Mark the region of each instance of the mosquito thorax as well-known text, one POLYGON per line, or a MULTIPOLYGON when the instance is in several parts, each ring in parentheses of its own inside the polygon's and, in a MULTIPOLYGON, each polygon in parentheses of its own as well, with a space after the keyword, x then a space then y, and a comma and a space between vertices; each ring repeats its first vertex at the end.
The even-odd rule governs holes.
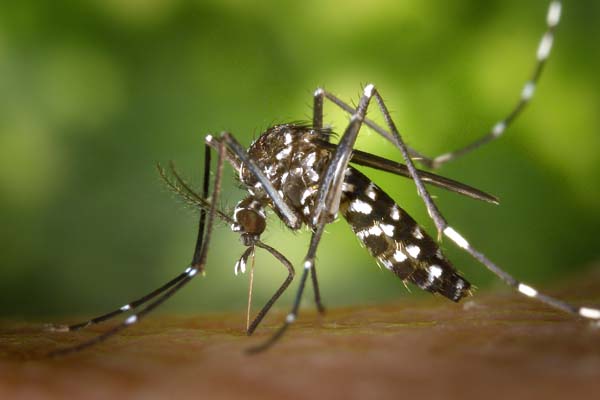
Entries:
MULTIPOLYGON (((328 132, 297 124, 284 124, 274 126, 268 129, 255 140, 248 149, 248 154, 259 167, 297 217, 298 223, 294 225, 287 224, 289 228, 297 231, 304 223, 312 227, 311 216, 316 200, 318 188, 323 174, 331 157, 331 152, 318 144, 325 139, 328 132)), ((239 171, 240 179, 250 193, 257 198, 268 198, 261 184, 251 172, 242 165, 239 171)), ((276 208, 275 212, 285 221, 276 208)))

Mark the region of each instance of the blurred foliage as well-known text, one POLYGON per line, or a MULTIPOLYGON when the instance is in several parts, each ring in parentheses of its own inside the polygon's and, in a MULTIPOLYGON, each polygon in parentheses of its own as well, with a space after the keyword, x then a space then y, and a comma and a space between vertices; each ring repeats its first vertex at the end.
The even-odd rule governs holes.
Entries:
MULTIPOLYGON (((474 1, 409 0, 269 2, 154 0, 21 1, 0 5, 0 214, 1 222, 0 313, 5 316, 47 316, 51 314, 89 314, 106 311, 150 290, 185 268, 193 249, 198 214, 176 201, 157 178, 154 162, 172 159, 193 182, 199 181, 204 133, 230 130, 245 144, 274 122, 310 119, 311 92, 320 84, 347 100, 356 101, 362 84, 373 81, 386 99, 408 143, 430 155, 456 148, 483 133, 512 107, 533 67, 535 49, 543 31, 547 1, 474 1)), ((600 3, 590 0, 566 3, 554 50, 531 106, 501 140, 442 169, 441 173, 498 195, 503 202, 498 208, 433 189, 446 216, 471 242, 516 276, 541 284, 579 271, 599 259, 600 134, 600 51, 598 47, 600 3)), ((319 252, 319 272, 327 305, 381 301, 406 295, 402 282, 377 267, 342 220, 330 226, 319 252)), ((237 236, 221 224, 214 234, 206 278, 196 280, 165 307, 177 312, 228 308, 244 310, 248 277, 233 277, 233 266, 242 249, 237 236)), ((379 172, 366 171, 429 230, 431 226, 411 182, 379 172)), ((263 238, 300 265, 309 234, 290 233, 274 218, 263 238)), ((261 252, 257 257, 255 301, 265 300, 286 275, 283 268, 261 252)), ((476 286, 502 285, 476 262, 444 243, 444 249, 476 286)), ((398 159, 398 153, 370 131, 359 140, 360 148, 398 159)), ((229 170, 222 205, 230 208, 242 195, 229 170)), ((325 119, 340 132, 348 118, 329 104, 325 119)), ((293 288, 279 305, 289 303, 293 288)))

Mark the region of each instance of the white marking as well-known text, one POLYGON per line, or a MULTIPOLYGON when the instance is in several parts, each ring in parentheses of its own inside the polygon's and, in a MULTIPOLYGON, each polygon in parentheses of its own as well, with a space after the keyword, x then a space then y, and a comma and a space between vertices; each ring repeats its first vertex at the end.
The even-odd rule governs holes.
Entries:
POLYGON ((198 269, 197 268, 193 268, 188 272, 188 276, 191 277, 195 276, 198 272, 198 269))
POLYGON ((352 170, 349 168, 348 167, 345 171, 344 175, 346 176, 344 177, 348 177, 352 175, 352 170))
POLYGON ((282 175, 281 182, 283 185, 286 181, 289 175, 289 174, 290 173, 286 172, 282 175))
POLYGON ((269 165, 265 170, 266 175, 270 178, 271 177, 276 174, 276 167, 272 165, 269 165))
POLYGON ((446 153, 439 156, 434 159, 434 164, 439 164, 447 162, 448 160, 452 158, 452 154, 450 153, 446 153))
POLYGON ((310 169, 305 172, 309 175, 309 177, 313 182, 317 182, 319 179, 319 174, 314 171, 314 169, 310 169))
POLYGON ((458 245, 459 247, 464 248, 469 248, 469 244, 465 238, 461 236, 458 232, 453 229, 453 228, 449 226, 444 229, 443 233, 458 245))
POLYGON ((408 245, 407 247, 406 245, 406 250, 411 257, 416 258, 417 258, 421 250, 418 246, 414 245, 408 245))
POLYGON ((213 136, 209 134, 205 136, 205 142, 209 144, 213 141, 213 136))
POLYGON ((294 314, 291 313, 286 316, 286 323, 290 324, 294 322, 296 318, 294 314))
POLYGON ((371 97, 374 89, 374 85, 373 84, 369 84, 365 86, 364 91, 364 95, 368 97, 371 97))
POLYGON ((456 284, 456 288, 457 292, 460 292, 464 287, 464 281, 462 280, 458 280, 456 284))
POLYGON ((315 152, 311 152, 305 159, 304 162, 306 166, 311 167, 313 166, 316 160, 316 154, 315 152))
POLYGON ((246 262, 244 258, 242 258, 239 260, 239 264, 241 272, 244 273, 246 272, 246 262))
POLYGON ((290 133, 286 133, 285 135, 285 139, 284 144, 288 145, 291 144, 292 140, 292 135, 290 133))
POLYGON ((381 228, 378 226, 373 226, 367 230, 367 233, 370 235, 376 236, 380 236, 383 232, 381 228))
POLYGON ((282 190, 278 190, 278 194, 283 200, 284 194, 282 190))
POLYGON ((350 192, 350 193, 354 192, 355 188, 355 186, 354 185, 343 182, 342 185, 342 191, 346 192, 350 192))
POLYGON ((546 32, 546 33, 542 38, 539 45, 537 52, 537 57, 539 61, 543 60, 547 58, 551 50, 553 42, 553 37, 552 33, 548 32, 546 32))
POLYGON ((313 188, 309 188, 305 190, 302 195, 300 201, 301 204, 304 205, 308 197, 315 193, 317 189, 313 188))
POLYGON ((435 265, 431 265, 429 268, 429 278, 432 282, 433 280, 433 279, 441 277, 443 271, 439 266, 435 265))
POLYGON ((391 270, 393 269, 393 264, 390 260, 386 259, 379 259, 379 260, 383 265, 386 269, 391 270))
MULTIPOLYGON (((186 274, 188 274, 192 268, 191 266, 187 268, 186 269, 184 272, 186 274)), ((232 224, 232 228, 233 230, 233 225, 235 224, 232 224)))
POLYGON ((131 306, 128 304, 127 304, 123 306, 119 309, 124 312, 130 310, 131 310, 131 306))
POLYGON ((417 225, 413 231, 413 236, 417 239, 423 239, 424 236, 419 227, 417 225))
POLYGON ((379 226, 387 236, 392 237, 393 237, 394 232, 395 228, 393 225, 389 224, 380 224, 379 226))
POLYGON ((307 270, 312 268, 313 266, 313 262, 310 260, 306 260, 304 263, 304 268, 307 269, 307 270))
POLYGON ((600 310, 585 307, 581 307, 579 310, 579 314, 584 317, 587 318, 596 319, 600 319, 600 310))
POLYGON ((317 88, 314 93, 314 96, 320 96, 324 94, 324 90, 321 88, 317 88))
POLYGON ((303 209, 303 211, 304 215, 309 216, 310 214, 310 208, 307 206, 306 205, 303 209))
POLYGON ((400 219, 400 215, 399 210, 398 211, 397 205, 394 205, 391 210, 390 215, 393 220, 397 221, 400 219))
POLYGON ((260 189, 262 186, 263 185, 259 182, 257 182, 254 186, 255 188, 260 189))
POLYGON ((367 196, 372 200, 376 200, 376 192, 374 188, 374 185, 371 183, 367 189, 366 192, 367 196))
POLYGON ((518 291, 523 294, 529 297, 534 297, 536 296, 538 292, 533 288, 527 285, 520 283, 518 286, 518 291))
POLYGON ((354 212, 365 214, 369 214, 372 212, 373 208, 371 205, 361 200, 357 199, 352 202, 351 203, 349 209, 354 212))
POLYGON ((506 128, 506 123, 503 121, 499 121, 492 129, 492 134, 494 137, 498 137, 501 135, 502 135, 506 128))
POLYGON ((532 98, 535 91, 535 84, 532 82, 527 82, 523 88, 521 95, 521 98, 526 101, 530 100, 532 98))
POLYGON ((398 262, 402 262, 406 260, 407 258, 407 257, 402 251, 398 250, 397 249, 393 255, 394 259, 394 260, 398 262))
POLYGON ((125 325, 129 325, 133 324, 138 321, 136 320, 138 319, 136 315, 131 315, 131 316, 127 318, 124 322, 125 325))
POLYGON ((240 260, 238 260, 235 264, 234 268, 234 272, 235 276, 237 276, 239 272, 239 268, 240 260))
POLYGON ((291 154, 292 148, 293 147, 289 146, 277 153, 276 158, 277 160, 281 160, 288 157, 291 154))
POLYGON ((559 23, 561 15, 561 3, 558 1, 553 1, 550 5, 547 16, 547 23, 549 27, 554 27, 559 23))
POLYGON ((302 169, 304 168, 298 167, 296 168, 292 171, 294 175, 299 176, 301 176, 302 175, 304 170, 302 169))

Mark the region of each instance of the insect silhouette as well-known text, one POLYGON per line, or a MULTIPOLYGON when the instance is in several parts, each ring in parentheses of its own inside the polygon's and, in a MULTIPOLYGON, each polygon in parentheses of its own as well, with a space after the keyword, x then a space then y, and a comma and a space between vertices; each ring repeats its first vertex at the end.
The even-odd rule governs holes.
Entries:
POLYGON ((429 168, 436 168, 500 137, 531 100, 552 47, 555 30, 560 20, 561 2, 551 1, 546 18, 547 27, 537 49, 535 66, 532 75, 523 87, 519 100, 509 114, 494 125, 484 136, 461 149, 432 158, 425 156, 405 144, 377 88, 371 84, 366 85, 357 106, 352 107, 325 89, 316 89, 313 99, 313 119, 311 124, 288 123, 274 126, 266 130, 246 149, 229 133, 206 136, 204 174, 201 194, 197 193, 178 173, 172 165, 168 171, 159 166, 159 172, 170 188, 200 210, 199 230, 192 262, 182 273, 152 292, 113 311, 85 322, 68 326, 53 326, 53 330, 74 331, 131 312, 122 322, 95 338, 75 346, 54 351, 51 355, 61 355, 78 351, 105 340, 137 322, 204 271, 214 225, 217 218, 231 225, 233 231, 238 232, 246 249, 236 263, 235 273, 245 270, 257 247, 265 250, 275 257, 289 272, 285 281, 247 327, 248 335, 253 333, 272 306, 291 283, 295 273, 292 263, 281 253, 259 240, 266 227, 268 210, 272 210, 288 228, 295 231, 306 225, 311 231, 311 239, 303 264, 295 300, 281 327, 265 341, 248 350, 254 352, 265 350, 279 340, 297 318, 301 299, 310 276, 317 308, 323 312, 315 262, 316 255, 325 227, 341 214, 361 242, 378 263, 404 281, 457 302, 470 294, 470 284, 441 252, 438 242, 444 235, 519 293, 560 310, 589 319, 600 319, 600 309, 575 306, 547 295, 515 279, 475 248, 446 221, 425 186, 433 185, 479 200, 496 203, 495 197, 462 183, 415 168, 415 161, 429 168), (349 164, 366 166, 412 179, 437 230, 437 239, 432 238, 388 195, 366 176, 349 164), (389 141, 400 151, 404 164, 354 149, 357 137, 364 124, 389 141), (237 203, 232 217, 218 208, 224 164, 231 164, 249 195, 237 203), (326 100, 350 114, 350 120, 338 142, 332 143, 332 132, 323 126, 323 107, 326 100), (366 118, 368 107, 374 103, 384 117, 385 128, 366 118), (217 152, 212 191, 210 185, 212 151, 217 152))

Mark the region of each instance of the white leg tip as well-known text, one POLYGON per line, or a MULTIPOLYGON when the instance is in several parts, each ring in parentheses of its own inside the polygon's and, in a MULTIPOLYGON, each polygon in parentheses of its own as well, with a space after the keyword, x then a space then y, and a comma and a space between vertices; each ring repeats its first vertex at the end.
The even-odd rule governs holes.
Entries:
POLYGON ((506 123, 503 121, 499 122, 492 128, 492 133, 494 137, 498 137, 502 135, 504 132, 506 128, 506 123))
POLYGON ((535 85, 533 82, 529 82, 524 85, 521 95, 521 98, 526 101, 530 100, 532 98, 535 91, 535 85))
POLYGON ((560 2, 558 1, 553 1, 550 5, 548 10, 547 19, 547 23, 549 27, 555 27, 559 23, 561 15, 561 9, 562 7, 560 2))
POLYGON ((369 84, 365 86, 364 91, 364 95, 368 97, 371 97, 374 89, 374 85, 373 84, 369 84))
POLYGON ((296 318, 297 317, 293 314, 291 313, 286 316, 286 323, 290 324, 294 322, 296 318))
POLYGON ((527 285, 521 283, 521 284, 518 285, 518 291, 526 296, 530 297, 534 297, 537 296, 538 292, 533 288, 527 285))
POLYGON ((130 325, 136 323, 138 319, 139 318, 135 315, 133 315, 129 317, 123 322, 127 325, 130 325))
POLYGON ((452 227, 448 226, 443 231, 446 236, 456 243, 459 247, 464 248, 469 248, 469 244, 468 241, 457 232, 452 227))
POLYGON ((552 47, 553 41, 553 35, 549 32, 548 32, 543 36, 538 48, 537 55, 538 60, 545 60, 549 55, 552 47))
POLYGON ((579 310, 579 314, 583 317, 593 319, 600 319, 600 310, 591 308, 583 307, 582 306, 579 310))

